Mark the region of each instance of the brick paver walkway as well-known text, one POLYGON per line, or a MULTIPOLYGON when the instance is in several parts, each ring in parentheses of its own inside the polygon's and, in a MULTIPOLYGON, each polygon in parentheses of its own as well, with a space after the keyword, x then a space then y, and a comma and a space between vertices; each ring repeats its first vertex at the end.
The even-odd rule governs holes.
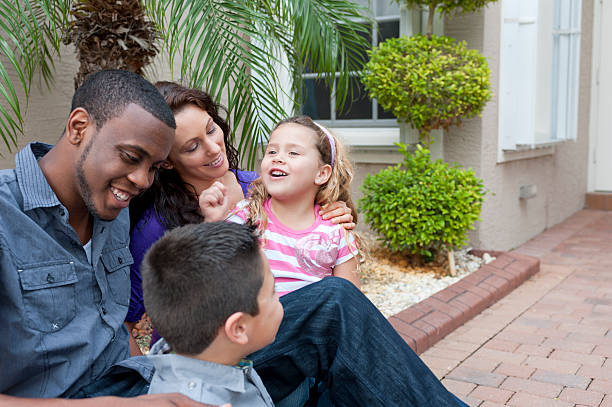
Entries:
POLYGON ((527 407, 550 406, 560 407, 587 406, 612 407, 612 212, 583 210, 556 226, 544 232, 517 249, 517 252, 541 258, 541 271, 504 298, 452 333, 420 356, 449 389, 471 406, 490 407, 505 405, 527 407))

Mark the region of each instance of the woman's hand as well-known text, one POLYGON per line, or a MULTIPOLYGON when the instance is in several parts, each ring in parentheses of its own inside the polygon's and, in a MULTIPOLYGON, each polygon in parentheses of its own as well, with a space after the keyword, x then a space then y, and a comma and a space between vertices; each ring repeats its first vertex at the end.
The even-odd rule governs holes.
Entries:
POLYGON ((322 206, 319 212, 323 219, 330 219, 333 223, 341 225, 344 229, 349 230, 353 230, 356 225, 353 221, 353 217, 351 211, 351 209, 347 207, 346 203, 342 201, 338 201, 322 206))
POLYGON ((229 204, 228 200, 227 189, 224 184, 216 180, 211 186, 203 191, 202 192, 199 197, 199 204, 201 213, 206 222, 211 222, 220 221, 224 219, 228 209, 229 204))

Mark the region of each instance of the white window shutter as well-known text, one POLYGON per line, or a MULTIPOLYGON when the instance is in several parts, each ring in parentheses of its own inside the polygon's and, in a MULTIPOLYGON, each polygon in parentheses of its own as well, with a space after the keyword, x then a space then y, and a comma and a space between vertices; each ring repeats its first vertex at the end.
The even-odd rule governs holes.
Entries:
POLYGON ((570 139, 575 139, 577 131, 579 77, 581 9, 581 0, 555 0, 555 11, 553 33, 553 48, 552 97, 553 105, 551 113, 551 139, 555 140, 570 139))
POLYGON ((537 61, 537 31, 538 1, 532 0, 502 0, 502 23, 500 67, 499 121, 500 143, 503 150, 515 150, 517 145, 533 145, 535 132, 536 69, 537 61))

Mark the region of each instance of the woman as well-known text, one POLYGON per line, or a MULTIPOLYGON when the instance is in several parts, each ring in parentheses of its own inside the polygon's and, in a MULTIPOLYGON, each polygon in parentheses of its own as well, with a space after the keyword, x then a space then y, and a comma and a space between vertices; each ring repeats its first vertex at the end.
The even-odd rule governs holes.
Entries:
MULTIPOLYGON (((325 383, 334 406, 420 406, 441 407, 466 405, 450 394, 374 306, 352 283, 339 278, 329 277, 281 297, 285 315, 274 343, 251 355, 257 370, 277 406, 300 405, 308 398, 313 379, 325 383)), ((229 128, 219 115, 219 108, 206 93, 162 81, 156 85, 174 112, 177 126, 174 142, 167 160, 147 194, 131 204, 132 230, 130 247, 134 257, 132 272, 133 296, 127 321, 137 321, 143 313, 139 268, 144 253, 168 228, 203 221, 199 209, 199 198, 202 191, 216 181, 222 182, 228 193, 229 207, 243 198, 248 184, 256 177, 256 173, 237 171, 237 155, 229 141, 229 128)), ((348 228, 354 227, 349 209, 342 205, 324 215, 337 223, 348 222, 348 228)))
MULTIPOLYGON (((129 328, 139 321, 144 312, 144 304, 142 298, 140 267, 144 255, 150 246, 162 236, 165 230, 191 223, 198 223, 204 220, 200 212, 199 195, 216 181, 221 182, 225 186, 229 202, 228 208, 232 208, 245 197, 250 183, 259 176, 256 172, 238 170, 238 151, 232 145, 230 139, 230 127, 220 114, 223 108, 212 100, 207 93, 194 89, 190 89, 171 82, 157 82, 156 86, 173 111, 177 125, 174 142, 167 160, 158 172, 153 185, 145 194, 133 201, 130 207, 130 214, 132 227, 130 248, 135 262, 131 267, 132 296, 126 321, 129 328)), ((323 216, 327 219, 334 218, 335 223, 348 222, 343 225, 350 230, 354 225, 350 211, 342 202, 329 207, 323 216)))

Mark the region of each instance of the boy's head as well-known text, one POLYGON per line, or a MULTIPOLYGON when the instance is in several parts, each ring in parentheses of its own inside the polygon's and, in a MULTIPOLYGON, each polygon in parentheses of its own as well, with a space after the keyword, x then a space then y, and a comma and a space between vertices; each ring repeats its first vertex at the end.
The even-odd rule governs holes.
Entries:
POLYGON ((196 355, 202 353, 222 331, 233 342, 243 346, 245 353, 241 357, 263 347, 273 341, 283 316, 282 307, 274 290, 273 278, 268 263, 259 246, 257 238, 249 227, 231 223, 216 222, 182 226, 166 233, 148 252, 143 260, 142 273, 145 306, 154 326, 178 354, 196 355))

